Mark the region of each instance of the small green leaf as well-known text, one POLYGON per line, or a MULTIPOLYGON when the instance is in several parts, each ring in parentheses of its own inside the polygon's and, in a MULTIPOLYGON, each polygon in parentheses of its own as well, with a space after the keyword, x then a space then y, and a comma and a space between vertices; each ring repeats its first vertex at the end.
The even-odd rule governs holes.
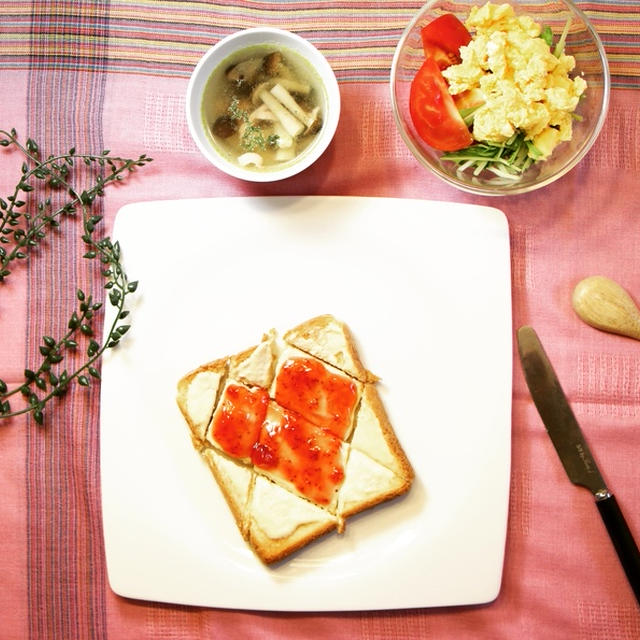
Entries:
POLYGON ((543 27, 539 36, 540 38, 546 42, 549 47, 551 47, 553 40, 553 33, 551 27, 547 25, 543 27))
POLYGON ((99 351, 100 347, 99 343, 95 340, 91 340, 87 349, 87 354, 89 357, 93 357, 99 351))
POLYGON ((87 376, 82 375, 78 377, 78 383, 83 386, 89 386, 89 380, 87 376))

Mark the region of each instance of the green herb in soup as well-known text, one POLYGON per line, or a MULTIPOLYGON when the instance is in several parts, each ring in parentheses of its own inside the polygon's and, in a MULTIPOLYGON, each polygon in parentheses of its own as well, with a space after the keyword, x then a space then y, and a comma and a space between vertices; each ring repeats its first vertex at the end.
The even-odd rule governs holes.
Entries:
POLYGON ((322 127, 322 111, 317 79, 309 64, 294 53, 265 46, 247 49, 213 73, 205 88, 203 106, 205 121, 215 143, 234 162, 243 167, 254 169, 275 169, 293 160, 311 144, 322 127))

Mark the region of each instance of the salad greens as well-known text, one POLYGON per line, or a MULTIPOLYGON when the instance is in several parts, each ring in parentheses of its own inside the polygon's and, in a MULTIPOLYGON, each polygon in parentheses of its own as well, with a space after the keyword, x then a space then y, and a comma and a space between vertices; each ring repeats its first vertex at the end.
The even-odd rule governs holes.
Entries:
POLYGON ((545 41, 551 49, 553 42, 553 33, 551 27, 545 25, 542 29, 539 37, 545 41))
POLYGON ((517 131, 507 140, 503 142, 480 141, 462 150, 451 152, 446 152, 442 155, 442 159, 450 160, 459 164, 459 170, 464 171, 468 169, 473 169, 473 175, 477 176, 485 170, 492 172, 497 176, 509 180, 519 179, 524 172, 542 155, 531 141, 525 139, 525 133, 517 131))

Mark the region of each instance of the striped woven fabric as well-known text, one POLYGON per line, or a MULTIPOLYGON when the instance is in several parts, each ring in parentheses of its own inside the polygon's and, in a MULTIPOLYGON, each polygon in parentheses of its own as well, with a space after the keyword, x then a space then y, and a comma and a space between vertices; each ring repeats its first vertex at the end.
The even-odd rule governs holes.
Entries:
MULTIPOLYGON (((216 2, 157 0, 97 0, 84 4, 81 15, 74 0, 47 3, 6 0, 0 4, 0 68, 11 69, 52 67, 90 70, 107 60, 109 71, 174 76, 187 76, 204 50, 226 35, 238 29, 260 25, 276 26, 294 31, 311 40, 326 55, 341 82, 371 82, 387 80, 396 43, 403 29, 421 3, 407 0, 388 0, 383 3, 355 0, 325 0, 317 2, 302 0, 259 0, 238 2, 234 0, 216 2), (32 20, 39 30, 31 38, 32 20)), ((640 11, 640 0, 619 0, 615 2, 578 2, 599 32, 608 54, 614 87, 637 87, 640 83, 640 39, 637 32, 637 16, 640 11)))

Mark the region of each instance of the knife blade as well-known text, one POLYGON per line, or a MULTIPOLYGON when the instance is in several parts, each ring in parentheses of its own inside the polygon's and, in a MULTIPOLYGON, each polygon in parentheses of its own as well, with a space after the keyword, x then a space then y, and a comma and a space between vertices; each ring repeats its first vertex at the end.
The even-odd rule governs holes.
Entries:
POLYGON ((616 499, 606 485, 553 368, 533 327, 525 326, 517 330, 517 339, 520 358, 526 381, 535 405, 571 482, 588 489, 593 494, 600 514, 637 600, 640 605, 640 553, 616 499))

